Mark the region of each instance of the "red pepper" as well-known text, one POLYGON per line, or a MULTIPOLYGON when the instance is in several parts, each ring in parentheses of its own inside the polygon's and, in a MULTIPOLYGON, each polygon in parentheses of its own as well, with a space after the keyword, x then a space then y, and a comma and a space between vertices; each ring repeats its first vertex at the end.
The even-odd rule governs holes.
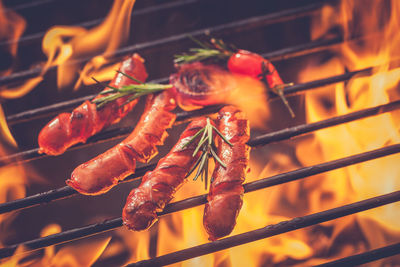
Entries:
POLYGON ((256 79, 263 80, 272 91, 280 96, 282 100, 287 107, 293 118, 295 116, 286 99, 283 91, 284 87, 289 84, 284 84, 279 74, 271 62, 261 56, 261 55, 244 50, 238 50, 237 52, 232 54, 229 58, 227 64, 228 70, 232 73, 240 74, 249 76, 256 79))
POLYGON ((191 49, 189 53, 186 53, 176 56, 174 62, 178 65, 186 64, 190 63, 194 64, 203 61, 226 61, 229 72, 249 76, 256 79, 264 81, 271 91, 280 96, 282 100, 287 107, 292 117, 295 116, 284 95, 284 88, 287 86, 293 84, 285 84, 282 80, 272 63, 258 54, 243 50, 239 50, 226 44, 222 40, 216 39, 211 39, 209 43, 207 42, 204 43, 192 38, 195 42, 201 46, 200 48, 191 49))

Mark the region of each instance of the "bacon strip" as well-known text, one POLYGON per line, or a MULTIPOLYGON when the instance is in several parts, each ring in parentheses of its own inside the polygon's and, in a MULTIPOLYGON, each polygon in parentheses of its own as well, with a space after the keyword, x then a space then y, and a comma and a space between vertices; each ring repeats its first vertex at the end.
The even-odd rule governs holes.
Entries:
MULTIPOLYGON (((126 105, 122 105, 129 96, 121 98, 106 105, 100 109, 97 109, 95 104, 90 101, 86 101, 70 113, 61 113, 47 124, 41 131, 39 135, 38 141, 40 149, 39 152, 51 155, 58 155, 63 153, 70 147, 80 142, 84 143, 90 137, 110 125, 117 122, 127 114, 136 104, 138 100, 135 100, 126 105)), ((137 54, 133 54, 131 57, 122 62, 119 70, 144 82, 147 78, 148 74, 143 63, 145 61, 137 54)), ((135 83, 134 81, 119 73, 118 72, 110 83, 110 85, 118 88, 135 83)))
POLYGON ((176 118, 175 114, 171 112, 176 106, 172 93, 168 90, 158 94, 148 96, 145 110, 141 117, 139 122, 131 134, 119 144, 91 160, 78 166, 73 172, 70 180, 67 180, 67 184, 82 194, 95 195, 105 193, 121 180, 127 176, 134 173, 136 165, 136 161, 147 162, 158 153, 156 146, 163 144, 168 135, 166 130, 172 126, 176 118))
POLYGON ((178 142, 166 156, 160 160, 155 170, 146 173, 140 186, 132 190, 127 199, 122 215, 124 224, 130 229, 138 231, 147 229, 157 220, 157 216, 156 212, 162 211, 167 203, 172 199, 175 192, 183 183, 186 175, 199 156, 199 153, 193 157, 192 155, 196 146, 196 141, 184 148, 182 147, 200 130, 206 125, 206 118, 201 118, 191 122, 182 134, 178 142))
POLYGON ((226 169, 218 163, 213 173, 213 179, 208 196, 208 202, 205 206, 203 221, 204 226, 208 234, 210 240, 215 240, 231 233, 236 223, 236 219, 243 203, 242 199, 244 191, 242 184, 244 182, 249 160, 249 154, 250 148, 245 144, 249 139, 249 123, 243 112, 236 108, 231 106, 226 106, 219 113, 218 129, 233 145, 232 147, 223 141, 218 137, 218 156, 226 166, 226 169))

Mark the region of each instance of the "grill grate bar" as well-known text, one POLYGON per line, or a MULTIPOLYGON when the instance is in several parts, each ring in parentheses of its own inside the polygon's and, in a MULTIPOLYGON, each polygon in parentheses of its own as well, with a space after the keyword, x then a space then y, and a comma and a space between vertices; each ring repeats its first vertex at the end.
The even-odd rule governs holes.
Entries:
MULTIPOLYGON (((238 32, 247 29, 285 21, 305 16, 316 10, 320 9, 324 3, 331 2, 337 0, 321 0, 320 2, 314 3, 306 6, 284 10, 260 16, 255 16, 241 20, 193 31, 166 37, 155 40, 121 48, 111 54, 107 54, 106 56, 123 56, 139 50, 148 49, 180 41, 186 40, 188 35, 196 37, 206 34, 215 34, 224 32, 227 33, 230 31, 238 32)), ((39 76, 42 71, 42 67, 33 68, 33 69, 16 72, 7 76, 0 77, 0 85, 8 84, 9 83, 39 76)), ((82 58, 70 63, 83 62, 89 60, 88 58, 82 58)), ((48 69, 53 71, 58 66, 53 66, 48 69)))
MULTIPOLYGON (((86 143, 73 146, 70 150, 86 147, 95 144, 119 138, 125 137, 133 131, 133 127, 122 127, 120 128, 110 129, 99 133, 89 138, 86 143)), ((39 154, 39 148, 36 148, 28 150, 9 155, 8 156, 0 157, 0 167, 6 165, 21 163, 25 163, 33 160, 40 159, 45 157, 49 157, 49 155, 43 154, 39 154), (15 160, 15 162, 11 162, 15 160)), ((212 114, 217 112, 223 106, 219 105, 213 105, 215 106, 210 106, 195 111, 197 112, 190 112, 184 111, 177 113, 176 123, 184 122, 184 121, 200 116, 212 114)))
POLYGON ((329 262, 322 264, 314 266, 315 267, 328 267, 341 266, 339 267, 346 266, 354 266, 363 264, 371 262, 396 255, 400 254, 400 243, 390 245, 362 253, 350 256, 329 262))
POLYGON ((357 120, 377 115, 395 110, 400 108, 400 100, 399 100, 386 104, 380 105, 375 107, 364 109, 343 115, 334 117, 324 120, 312 123, 307 124, 303 124, 258 136, 249 141, 248 144, 253 147, 260 145, 266 145, 264 144, 285 140, 297 136, 319 130, 357 120))
MULTIPOLYGON (((308 177, 317 174, 359 163, 390 155, 400 152, 400 143, 386 147, 362 153, 336 160, 298 169, 294 171, 289 172, 262 179, 257 181, 246 183, 244 186, 246 193, 272 186, 308 177)), ((56 234, 24 242, 6 247, 0 249, 0 258, 5 258, 11 256, 19 246, 24 246, 31 250, 40 249, 48 246, 71 241, 114 229, 122 226, 122 218, 115 218, 98 223, 66 231, 56 234)), ((284 222, 277 225, 264 228, 267 232, 275 229, 279 230, 288 229, 286 225, 296 226, 306 227, 304 222, 316 224, 322 222, 319 220, 330 220, 347 215, 376 207, 400 200, 400 190, 390 194, 384 195, 330 210, 295 219, 288 222, 284 222)), ((163 212, 157 214, 160 216, 201 205, 206 203, 207 199, 207 195, 201 195, 175 202, 167 205, 163 212)), ((222 241, 231 238, 230 237, 204 245, 209 249, 207 253, 213 252, 214 246, 222 241)), ((231 242, 223 241, 230 245, 231 242)), ((226 248, 222 246, 220 249, 226 248)))
MULTIPOLYGON (((300 125, 259 136, 249 141, 248 145, 253 146, 264 145, 268 143, 280 141, 286 139, 303 134, 344 123, 392 111, 396 109, 400 108, 400 100, 389 103, 358 111, 344 115, 313 123, 300 125)), ((127 136, 133 129, 132 127, 124 127, 104 131, 88 139, 87 143, 83 144, 78 144, 70 149, 76 149, 81 148, 98 143, 127 136)), ((5 156, 0 158, 0 167, 6 165, 21 163, 25 163, 34 160, 43 158, 49 155, 38 154, 39 148, 36 148, 24 151, 5 156)), ((177 122, 184 121, 197 116, 212 114, 218 111, 221 106, 213 106, 190 112, 181 112, 177 114, 177 122)))
MULTIPOLYGON (((313 123, 300 125, 262 135, 251 139, 248 143, 248 145, 254 147, 280 141, 317 130, 368 117, 392 111, 400 108, 400 100, 390 103, 358 111, 344 115, 313 123)), ((0 204, 0 214, 30 207, 78 194, 76 193, 78 192, 67 186, 61 188, 41 193, 24 198, 0 204)), ((143 167, 136 170, 135 174, 128 176, 123 182, 130 181, 143 175, 145 172, 154 168, 155 164, 143 167)), ((191 118, 190 112, 178 113, 177 119, 180 121, 191 118)), ((215 106, 208 110, 204 109, 201 111, 211 113, 216 112, 221 106, 215 106)), ((33 153, 37 154, 37 150, 33 153)), ((43 155, 39 157, 44 157, 43 155)))
MULTIPOLYGON (((133 19, 136 16, 143 15, 173 8, 177 8, 183 6, 195 3, 201 0, 178 0, 180 1, 175 1, 161 4, 154 6, 138 9, 133 11, 132 15, 133 19)), ((22 43, 28 41, 32 42, 33 41, 42 39, 47 32, 38 32, 29 35, 23 36, 19 39, 15 41, 16 40, 9 40, 2 42, 0 42, 0 46, 7 46, 16 43, 22 43)), ((72 25, 70 26, 85 27, 93 27, 99 25, 105 18, 99 18, 93 20, 87 21, 72 25)), ((23 4, 12 9, 14 10, 21 9, 38 5, 43 4, 54 1, 60 1, 58 0, 43 0, 38 2, 23 4)))
POLYGON ((33 7, 38 6, 49 3, 54 2, 59 0, 37 0, 29 3, 23 3, 18 5, 7 7, 6 11, 10 10, 15 11, 23 9, 25 9, 33 7))
MULTIPOLYGON (((285 90, 287 95, 297 93, 302 91, 314 89, 318 87, 343 81, 350 79, 353 76, 357 74, 363 74, 371 72, 372 67, 352 72, 318 80, 287 87, 285 90)), ((128 135, 132 131, 132 127, 124 127, 115 129, 107 130, 96 135, 89 139, 86 144, 80 144, 72 148, 73 149, 84 147, 95 143, 107 141, 112 139, 121 138, 128 135)), ((0 158, 0 166, 16 163, 22 163, 41 158, 48 156, 38 153, 39 149, 35 148, 33 149, 24 151, 5 156, 0 158)), ((35 116, 46 116, 45 112, 48 112, 53 109, 59 111, 60 107, 64 108, 76 105, 80 103, 84 100, 92 99, 95 96, 88 96, 75 100, 63 102, 38 109, 16 114, 19 118, 16 119, 19 120, 24 117, 25 119, 33 114, 35 116)), ((201 110, 197 110, 192 112, 183 112, 178 114, 178 121, 180 114, 184 114, 187 119, 196 116, 209 114, 218 110, 214 107, 209 108, 205 108, 201 110)), ((277 96, 273 96, 270 98, 277 98, 277 96)), ((11 119, 14 120, 15 117, 11 119)))
MULTIPOLYGON (((66 101, 65 101, 50 105, 17 113, 6 117, 8 125, 12 125, 39 118, 48 116, 63 111, 67 110, 82 103, 84 101, 93 99, 98 94, 94 94, 66 101)), ((299 55, 303 55, 309 52, 315 52, 315 48, 324 49, 341 43, 341 38, 335 38, 327 40, 319 40, 300 45, 290 47, 262 54, 262 56, 271 60, 272 61, 277 61, 294 57, 299 55)), ((340 75, 334 76, 327 78, 305 83, 299 84, 285 88, 286 94, 298 93, 304 90, 311 89, 319 86, 318 84, 326 85, 327 84, 346 80, 359 73, 370 73, 373 68, 368 68, 340 75)), ((169 79, 167 76, 150 82, 163 83, 168 83, 169 79)))
POLYGON ((395 191, 395 192, 368 199, 328 210, 301 217, 294 218, 294 219, 267 226, 266 227, 229 237, 223 239, 167 254, 147 260, 142 261, 128 265, 126 266, 154 266, 167 265, 215 252, 273 236, 300 229, 353 214, 385 205, 399 201, 400 201, 400 191, 395 191))

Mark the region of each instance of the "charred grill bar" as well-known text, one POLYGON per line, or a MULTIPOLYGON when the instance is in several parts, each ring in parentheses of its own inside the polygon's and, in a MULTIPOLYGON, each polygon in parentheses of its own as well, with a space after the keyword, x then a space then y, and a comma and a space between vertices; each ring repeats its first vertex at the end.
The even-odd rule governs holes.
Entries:
POLYGON ((378 207, 395 202, 400 201, 400 190, 392 193, 369 199, 357 202, 347 205, 301 217, 298 217, 288 221, 283 221, 277 224, 269 225, 263 228, 251 231, 219 240, 179 251, 168 254, 147 260, 127 265, 130 266, 151 266, 166 265, 178 262, 218 251, 261 239, 270 237, 310 226, 349 215, 378 207))
MULTIPOLYGON (((188 36, 192 36, 197 37, 206 34, 217 34, 222 32, 226 33, 231 32, 237 32, 240 30, 244 30, 255 27, 263 26, 288 20, 308 15, 312 12, 321 8, 324 3, 336 1, 338 0, 321 0, 320 2, 297 8, 290 9, 270 14, 248 18, 243 20, 198 30, 184 33, 148 42, 122 48, 114 52, 111 56, 123 56, 141 50, 154 48, 159 46, 186 40, 188 36)), ((4 85, 13 82, 31 78, 38 76, 42 72, 42 68, 35 68, 33 69, 14 73, 8 76, 0 77, 0 85, 4 85)), ((86 61, 89 59, 83 58, 78 61, 86 61)), ((53 70, 56 69, 56 65, 50 68, 53 70)), ((311 46, 315 47, 315 44, 311 46)))
POLYGON ((359 265, 375 261, 381 259, 399 254, 400 248, 400 242, 395 244, 391 245, 372 250, 362 253, 347 257, 315 266, 316 267, 323 267, 344 266, 352 266, 359 265))
MULTIPOLYGON (((30 110, 7 116, 6 119, 9 125, 12 125, 35 119, 52 115, 72 108, 87 100, 93 99, 96 95, 95 94, 79 98, 54 104, 39 108, 30 110)), ((262 54, 262 57, 269 58, 272 62, 289 58, 300 54, 302 55, 315 52, 315 48, 321 48, 321 46, 327 46, 336 45, 342 43, 342 38, 334 38, 336 39, 328 40, 314 41, 304 45, 300 45, 262 54)), ((326 85, 345 81, 358 74, 364 74, 368 75, 372 71, 373 67, 363 69, 346 73, 341 75, 337 75, 323 79, 316 80, 291 86, 285 87, 285 95, 291 95, 326 85)), ((164 83, 168 83, 168 76, 151 82, 164 83)), ((271 98, 277 98, 277 95, 271 95, 271 98)))
MULTIPOLYGON (((399 103, 396 101, 391 103, 367 109, 330 119, 319 123, 299 126, 304 133, 350 121, 376 115, 399 108, 399 103)), ((290 86, 285 89, 287 95, 290 95, 303 92, 323 86, 348 80, 357 74, 367 74, 371 72, 372 67, 364 69, 305 83, 290 86)), ((110 139, 126 137, 133 129, 132 127, 126 127, 110 130, 106 130, 90 138, 87 143, 74 146, 72 149, 80 148, 92 144, 109 140, 110 139)), ((20 152, 0 158, 0 166, 6 165, 15 160, 19 163, 26 162, 40 158, 47 157, 47 155, 39 154, 37 148, 20 152)), ((16 114, 17 117, 27 117, 33 119, 36 115, 43 116, 46 114, 42 111, 50 112, 45 115, 54 113, 53 108, 58 110, 60 106, 65 107, 70 107, 71 103, 78 105, 83 101, 93 99, 94 95, 82 98, 77 101, 68 101, 50 106, 34 110, 21 113, 21 115, 16 114)), ((202 115, 211 114, 217 111, 221 106, 215 107, 208 107, 192 112, 180 112, 177 116, 177 122, 184 121, 193 117, 202 115)), ((284 140, 278 138, 288 138, 284 136, 291 130, 292 134, 290 137, 298 135, 299 128, 285 129, 285 134, 281 131, 269 134, 269 136, 274 135, 275 141, 284 140)), ((274 94, 271 98, 278 98, 274 94)))
MULTIPOLYGON (((329 162, 307 167, 290 172, 281 174, 251 182, 244 185, 245 193, 309 177, 313 175, 325 172, 374 159, 386 156, 400 152, 400 144, 390 146, 329 162)), ((62 243, 89 236, 111 230, 122 226, 122 217, 113 219, 80 228, 73 229, 49 236, 28 241, 0 249, 0 258, 10 257, 20 245, 25 246, 31 250, 40 249, 48 246, 62 243)), ((306 222, 312 224, 299 225, 299 227, 290 230, 293 230, 319 223, 380 206, 395 202, 400 200, 400 192, 398 191, 393 193, 376 197, 327 211, 313 214, 300 218, 307 218, 306 222)), ((207 200, 207 195, 198 196, 175 202, 167 205, 163 212, 158 214, 160 216, 205 204, 207 200)), ((254 241, 269 236, 261 237, 256 234, 253 238, 246 242, 254 241)), ((208 245, 210 248, 207 253, 215 252, 215 245, 208 245)), ((198 252, 193 248, 195 255, 199 256, 204 254, 197 255, 202 249, 201 245, 198 252)), ((299 218, 292 220, 292 226, 295 226, 299 218)), ((220 244, 221 240, 208 243, 209 244, 220 244)), ((239 237, 240 242, 237 245, 246 240, 239 237)), ((224 249, 229 247, 221 246, 220 249, 224 249)), ((285 226, 285 222, 277 225, 285 226)), ((274 228, 273 226, 267 227, 265 229, 274 228)), ((186 256, 180 260, 185 260, 186 256)), ((152 263, 157 265, 157 261, 152 263)))
MULTIPOLYGON (((345 123, 392 111, 400 108, 400 100, 383 105, 358 111, 344 115, 313 123, 300 125, 278 131, 265 134, 251 139, 248 143, 249 146, 254 147, 265 145, 273 142, 277 142, 307 133, 345 123)), ((60 199, 78 194, 76 191, 68 186, 30 196, 22 199, 18 199, 7 203, 0 204, 0 214, 12 211, 26 208, 60 199)), ((216 112, 220 107, 216 106, 204 109, 200 112, 183 112, 178 114, 177 121, 181 121, 189 118, 193 116, 198 116, 205 111, 207 114, 216 112)), ((146 172, 154 168, 156 164, 152 164, 147 166, 138 168, 133 175, 128 176, 123 182, 127 182, 140 177, 146 172)), ((128 133, 133 129, 129 128, 126 132, 128 133)))
MULTIPOLYGON (((340 207, 296 218, 276 224, 194 247, 186 249, 132 264, 129 266, 149 266, 169 264, 261 239, 302 228, 381 206, 400 201, 400 191, 375 197, 340 207)), ((236 28, 242 31, 247 29, 292 19, 307 15, 321 7, 324 3, 334 1, 320 1, 320 2, 263 16, 259 16, 164 38, 121 49, 114 53, 119 56, 135 51, 159 47, 166 44, 184 40, 188 34, 198 36, 206 33, 224 33, 237 32, 236 28)), ((245 193, 309 177, 313 175, 395 154, 400 152, 400 143, 382 148, 300 169, 251 182, 244 185, 245 193)), ((336 117, 310 124, 304 124, 259 136, 249 141, 249 146, 257 146, 284 140, 292 137, 348 122, 396 110, 400 107, 400 100, 394 102, 336 117)), ((20 245, 25 245, 30 251, 90 236, 122 226, 121 217, 102 222, 9 246, 0 249, 0 258, 10 257, 20 245)), ((0 214, 37 205, 78 194, 71 188, 68 186, 20 199, 11 202, 0 204, 0 214)), ((320 40, 267 53, 263 55, 273 60, 280 60, 321 50, 342 43, 343 39, 338 37, 327 40, 320 40)), ((7 117, 9 124, 15 124, 45 116, 67 109, 79 104, 85 100, 93 98, 93 94, 85 97, 19 113, 7 117)), ((326 263, 320 266, 337 266, 341 264, 356 265, 395 255, 400 253, 400 244, 394 244, 385 247, 326 263)), ((294 94, 325 85, 345 81, 358 74, 370 75, 373 67, 292 86, 285 89, 286 94, 294 94)), ((168 214, 201 205, 206 204, 206 195, 200 195, 169 204, 159 216, 168 214)), ((130 127, 106 131, 90 139, 89 145, 109 139, 123 137, 131 131, 130 127)), ((1 167, 18 158, 27 161, 42 157, 37 154, 37 148, 5 157, 0 159, 1 167)), ((27 71, 22 71, 6 77, 0 77, 0 85, 33 77, 39 74, 42 69, 34 69, 27 71)), ((200 111, 179 113, 178 120, 183 121, 199 115, 214 113, 220 107, 212 107, 200 111)), ((152 12, 164 8, 172 8, 176 5, 182 5, 198 2, 198 0, 187 0, 158 6, 142 12, 152 12)), ((147 171, 155 167, 155 163, 138 169, 135 174, 129 177, 124 181, 130 181, 141 176, 147 171)), ((166 82, 168 78, 158 80, 166 82)), ((76 147, 83 147, 88 145, 80 145, 76 147)))

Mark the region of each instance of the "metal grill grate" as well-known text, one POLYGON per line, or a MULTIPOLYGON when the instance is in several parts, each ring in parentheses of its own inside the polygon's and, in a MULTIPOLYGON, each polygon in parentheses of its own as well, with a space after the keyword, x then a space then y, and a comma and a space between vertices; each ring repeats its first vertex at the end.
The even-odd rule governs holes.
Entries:
MULTIPOLYGON (((212 242, 135 263, 128 266, 150 266, 171 264, 210 253, 288 232, 396 202, 400 200, 400 190, 389 194, 379 196, 347 205, 297 218, 212 242)), ((167 44, 176 43, 185 39, 187 35, 200 36, 206 33, 217 34, 235 34, 239 31, 246 31, 255 27, 259 27, 308 15, 322 7, 324 3, 333 1, 314 1, 314 3, 261 16, 252 17, 241 20, 193 31, 178 34, 120 49, 114 53, 118 56, 148 49, 158 49, 167 44)), ((400 143, 374 150, 276 175, 245 184, 245 193, 302 179, 325 172, 395 154, 400 152, 400 143)), ((396 110, 400 108, 400 100, 309 124, 303 124, 253 137, 248 143, 251 147, 262 146, 273 142, 277 142, 308 133, 334 126, 396 110)), ((117 218, 69 230, 56 234, 0 248, 0 258, 5 258, 11 256, 19 246, 23 245, 30 251, 90 236, 114 229, 122 226, 122 218, 117 218)), ((66 186, 61 188, 0 204, 0 214, 27 208, 79 194, 70 187, 66 186)), ((314 41, 306 44, 297 45, 271 52, 264 53, 263 56, 277 61, 330 48, 343 42, 342 37, 336 37, 331 39, 314 41)), ((17 124, 54 114, 71 108, 94 96, 87 96, 7 116, 7 120, 10 125, 17 124)), ((400 253, 399 244, 394 244, 385 247, 334 261, 320 266, 337 266, 343 264, 353 265, 360 264, 395 255, 400 253)), ((285 89, 286 95, 301 94, 310 89, 316 89, 322 86, 348 80, 356 75, 369 76, 374 66, 364 69, 292 86, 285 89)), ((207 200, 205 195, 200 195, 169 204, 159 216, 164 215, 205 204, 207 200)), ((47 157, 39 154, 36 148, 0 158, 0 166, 4 166, 17 163, 23 163, 47 157)), ((72 149, 83 149, 99 142, 126 136, 132 129, 132 127, 107 130, 90 139, 87 144, 77 146, 72 149)), ((41 69, 33 69, 28 71, 21 71, 9 76, 0 77, 0 85, 22 80, 35 76, 40 73, 41 69)), ((214 113, 221 107, 216 106, 197 111, 179 113, 177 121, 185 121, 197 116, 214 113)), ((176 1, 170 4, 164 4, 140 11, 149 13, 197 2, 193 1, 176 1)), ((131 181, 137 179, 147 171, 153 169, 156 164, 154 163, 137 169, 135 174, 126 178, 123 182, 131 181)), ((161 78, 156 81, 167 82, 168 78, 161 78)), ((38 4, 50 2, 38 0, 38 4)), ((39 38, 38 34, 27 38, 39 38)), ((90 21, 93 25, 99 21, 90 21)))

